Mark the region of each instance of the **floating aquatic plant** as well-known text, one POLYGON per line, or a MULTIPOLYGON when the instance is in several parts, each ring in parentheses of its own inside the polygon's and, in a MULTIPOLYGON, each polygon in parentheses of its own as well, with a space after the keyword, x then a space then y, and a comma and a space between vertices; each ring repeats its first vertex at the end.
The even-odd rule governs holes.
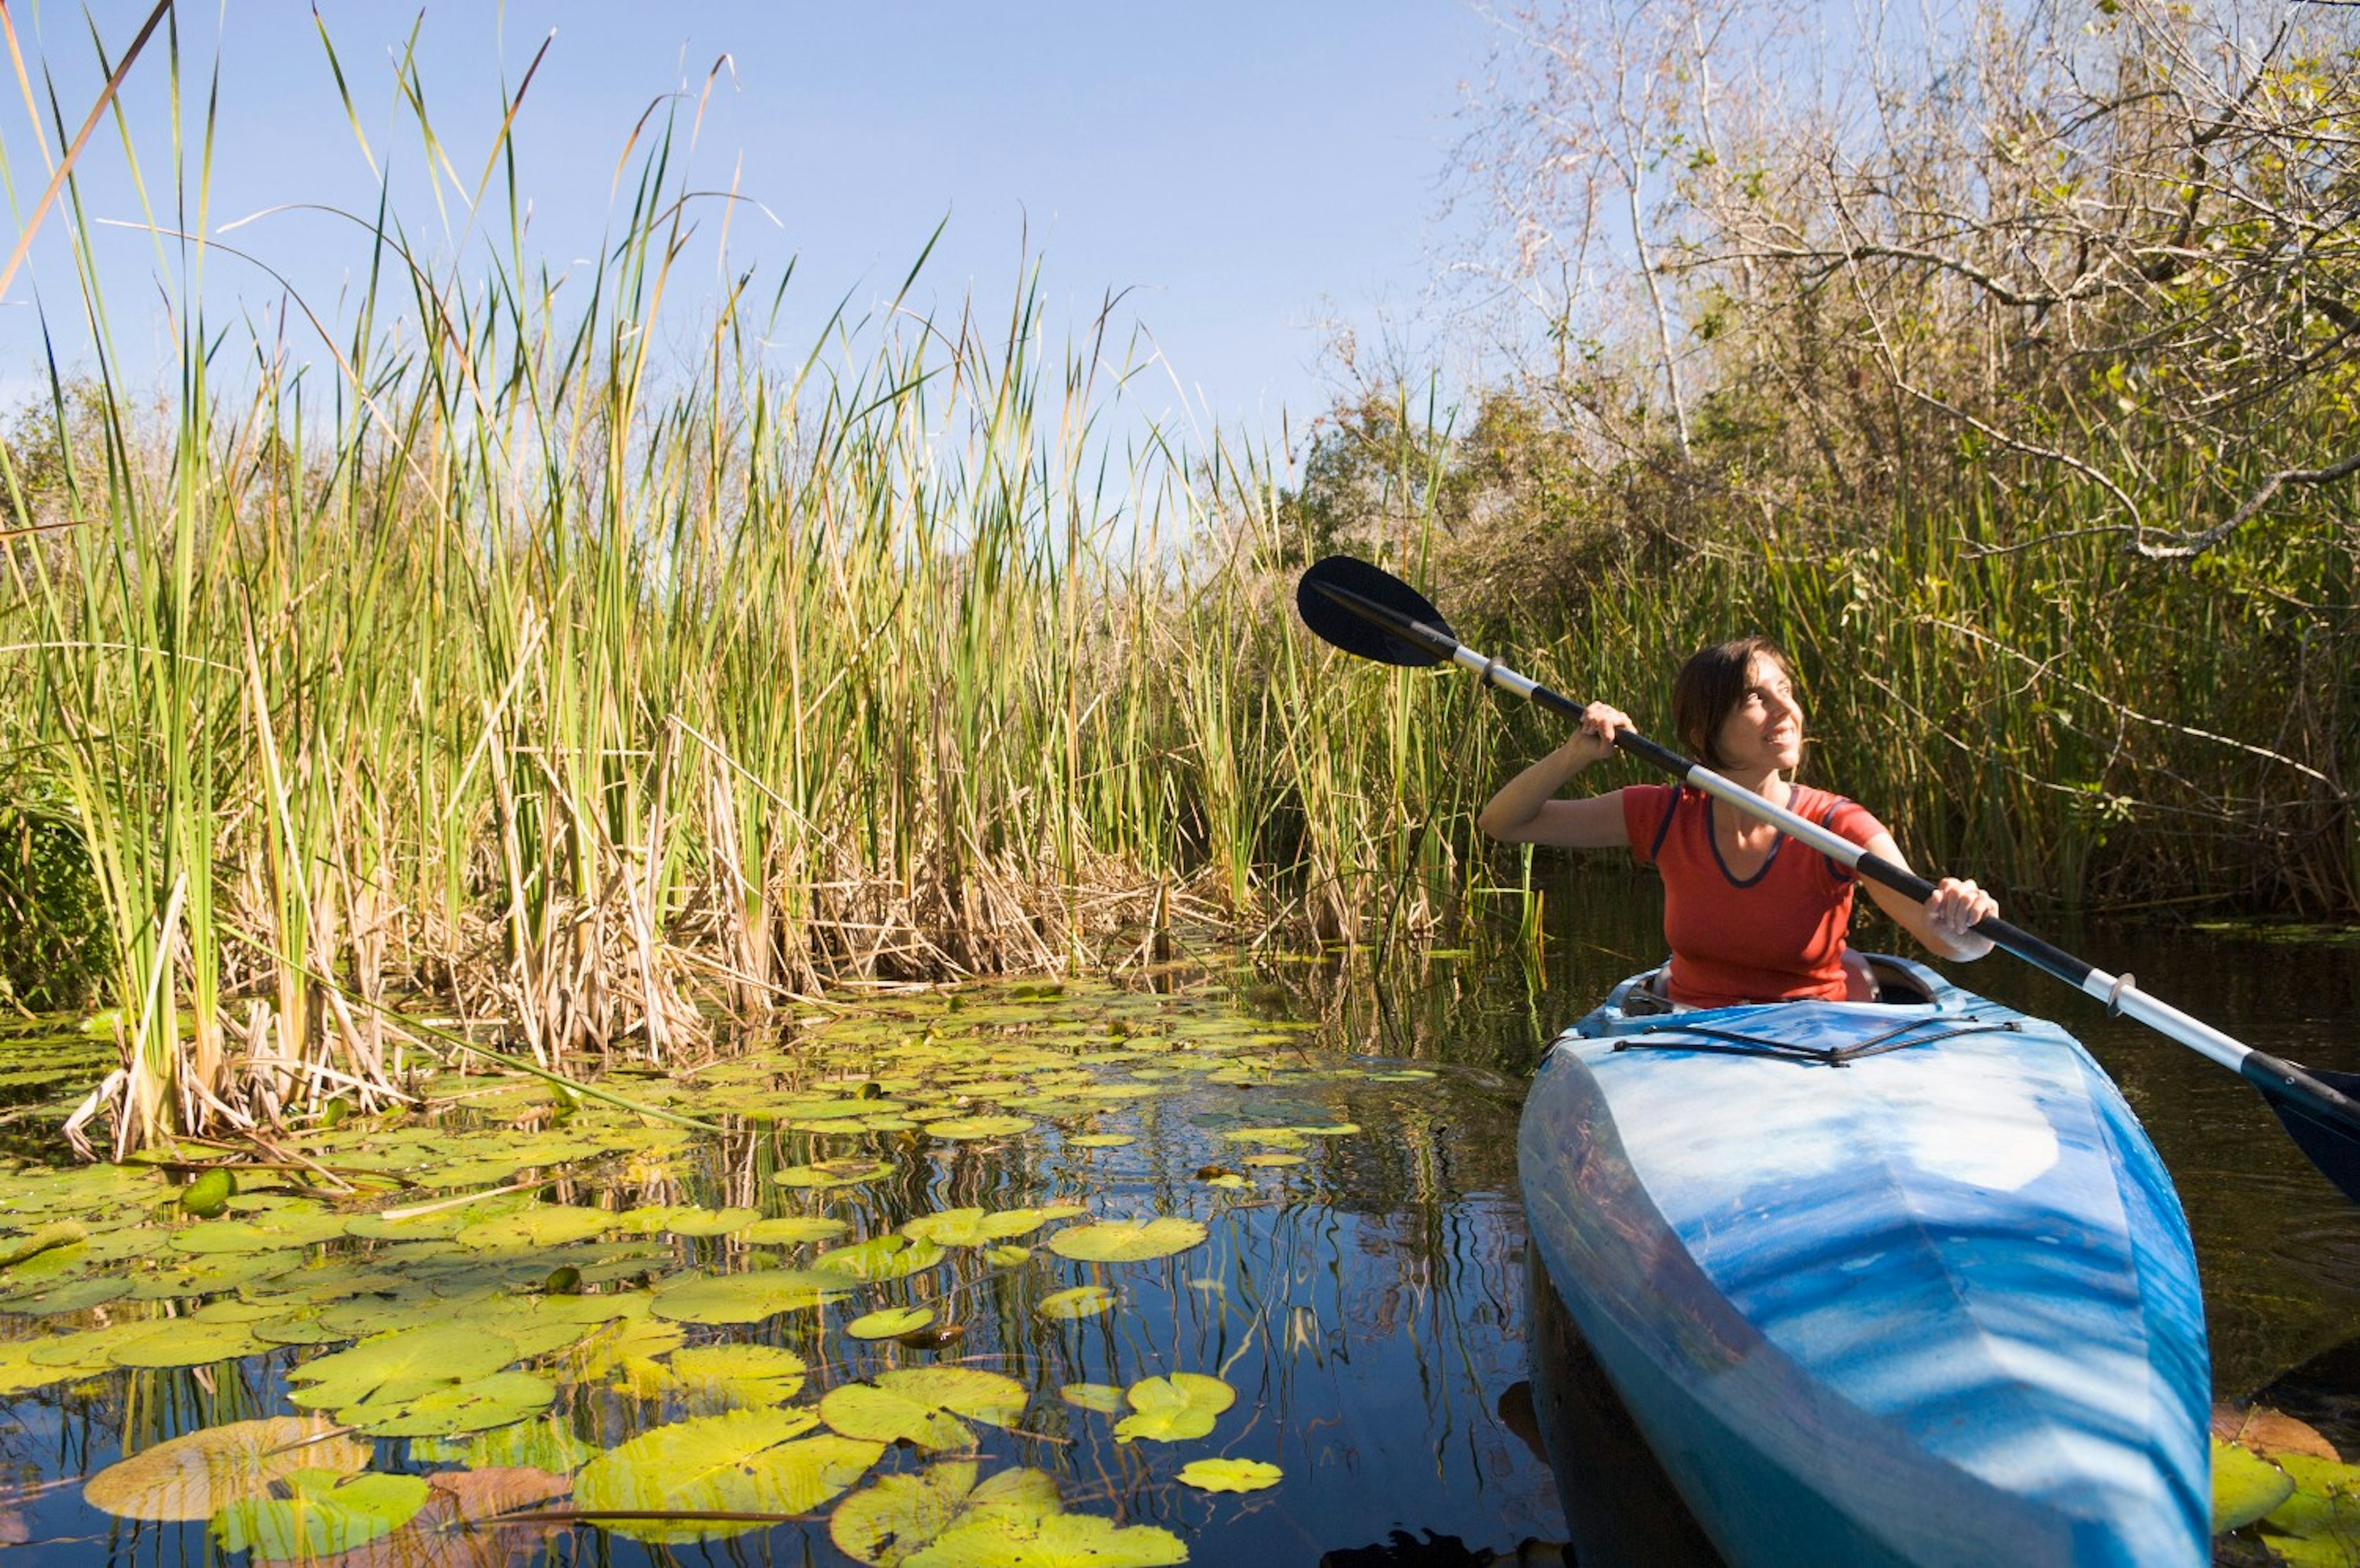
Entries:
POLYGON ((345 1475, 366 1470, 372 1459, 371 1448, 341 1436, 336 1423, 319 1416, 283 1416, 211 1426, 152 1445, 90 1476, 82 1497, 93 1507, 119 1517, 152 1520, 206 1520, 242 1500, 267 1495, 273 1484, 302 1468, 345 1475))

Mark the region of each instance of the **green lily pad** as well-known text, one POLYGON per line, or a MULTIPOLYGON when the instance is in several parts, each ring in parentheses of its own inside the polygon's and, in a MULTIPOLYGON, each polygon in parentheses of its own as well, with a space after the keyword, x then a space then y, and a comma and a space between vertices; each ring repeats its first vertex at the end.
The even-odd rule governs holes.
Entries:
POLYGON ((682 1349, 672 1354, 667 1364, 670 1387, 689 1404, 715 1408, 755 1408, 784 1404, 803 1389, 809 1367, 802 1356, 783 1348, 759 1345, 736 1344, 682 1349))
POLYGON ((772 1181, 789 1187, 820 1190, 859 1184, 880 1180, 892 1171, 896 1167, 889 1161, 857 1160, 819 1161, 809 1165, 785 1168, 774 1173, 772 1181))
POLYGON ((289 1382, 305 1385, 290 1390, 290 1401, 303 1408, 344 1410, 372 1399, 384 1404, 410 1399, 439 1388, 490 1376, 517 1358, 514 1344, 503 1336, 439 1325, 395 1332, 366 1339, 348 1349, 307 1361, 290 1370, 289 1382))
POLYGON ((1066 1147, 1081 1149, 1108 1149, 1128 1146, 1137 1142, 1134 1135, 1109 1133, 1092 1133, 1072 1136, 1064 1140, 1066 1147))
POLYGON ((1145 1378, 1129 1387, 1124 1395, 1135 1412, 1118 1422, 1114 1432, 1119 1443, 1143 1438, 1154 1442, 1187 1441, 1211 1433, 1218 1415, 1234 1404, 1235 1391, 1221 1379, 1198 1374, 1175 1373, 1168 1377, 1145 1378))
POLYGON ((2212 1444, 2212 1531, 2216 1534, 2241 1529, 2272 1511, 2287 1500, 2295 1488, 2293 1480, 2284 1471, 2243 1448, 2213 1438, 2212 1444))
POLYGON ((457 1231, 455 1238, 463 1247, 484 1249, 508 1247, 547 1247, 592 1239, 623 1227, 620 1215, 595 1208, 544 1203, 533 1205, 510 1214, 473 1223, 457 1231))
POLYGON ((1020 1417, 1027 1399, 1022 1385, 1002 1375, 963 1367, 892 1369, 878 1375, 872 1383, 842 1385, 829 1391, 820 1402, 820 1416, 837 1432, 884 1443, 903 1440, 928 1450, 961 1447, 972 1439, 961 1415, 1004 1427, 1020 1417))
POLYGON ((909 1220, 901 1228, 903 1234, 916 1239, 930 1240, 947 1247, 981 1247, 1037 1230, 1049 1217, 1040 1209, 1017 1209, 995 1212, 971 1207, 945 1210, 909 1220))
POLYGON ((1031 1247, 1012 1245, 1001 1245, 984 1248, 980 1255, 986 1262, 996 1269, 1012 1268, 1024 1263, 1033 1255, 1031 1247))
POLYGON ((262 1352, 268 1347, 246 1323, 201 1322, 186 1319, 158 1320, 151 1325, 155 1332, 117 1344, 109 1357, 118 1367, 143 1368, 186 1367, 206 1366, 262 1352))
POLYGON ((632 1209, 617 1217, 624 1226, 650 1234, 663 1233, 691 1237, 708 1237, 734 1234, 750 1226, 761 1218, 759 1211, 744 1207, 715 1209, 680 1203, 632 1209))
POLYGON ((1060 1387, 1060 1397, 1066 1402, 1079 1408, 1105 1414, 1118 1414, 1126 1409, 1125 1390, 1120 1386, 1087 1383, 1071 1383, 1060 1387))
POLYGON ((276 1228, 240 1220, 214 1219, 172 1234, 168 1244, 175 1251, 201 1255, 261 1252, 286 1247, 289 1239, 287 1234, 276 1228))
POLYGON ((2299 1568, 2316 1563, 2348 1563, 2353 1560, 2355 1545, 2360 1545, 2360 1468, 2301 1453, 2280 1454, 2275 1463, 2293 1481, 2293 1493, 2264 1517, 2264 1539, 2273 1551, 2299 1568))
POLYGON ((1247 1459, 1218 1458, 1196 1460, 1183 1466, 1175 1477, 1181 1483, 1204 1491, 1237 1493, 1257 1491, 1277 1485, 1283 1478, 1284 1471, 1275 1465, 1247 1459))
POLYGON ((848 1274, 823 1269, 775 1269, 721 1276, 696 1276, 661 1287, 655 1294, 651 1307, 656 1316, 675 1321, 712 1324, 751 1323, 785 1312, 813 1309, 856 1288, 859 1282, 848 1274))
MULTIPOLYGON (((797 1515, 806 1512, 853 1485, 882 1453, 882 1444, 836 1434, 803 1435, 815 1424, 810 1413, 764 1409, 696 1417, 648 1431, 593 1460, 576 1477, 575 1505, 587 1511, 797 1515)), ((668 1519, 617 1519, 606 1522, 610 1532, 641 1541, 673 1542, 740 1534, 761 1527, 757 1520, 683 1518, 668 1519)))
POLYGON ((292 1248, 263 1251, 190 1256, 186 1262, 159 1267, 133 1276, 128 1296, 134 1300, 161 1301, 221 1293, 279 1276, 302 1268, 302 1253, 292 1248))
POLYGON ((1058 1320, 1076 1320, 1098 1315, 1113 1306, 1117 1299, 1115 1292, 1102 1286, 1084 1285, 1057 1291, 1043 1299, 1036 1309, 1042 1316, 1058 1320))
POLYGON ((409 1450, 413 1459, 432 1463, 458 1464, 473 1471, 530 1470, 563 1475, 579 1469, 601 1451, 577 1437, 563 1419, 524 1421, 453 1439, 420 1439, 412 1442, 409 1450))
POLYGON ((571 1357, 573 1381, 594 1382, 619 1373, 641 1398, 657 1398, 670 1380, 670 1370, 658 1363, 682 1346, 686 1333, 678 1323, 650 1318, 623 1321, 602 1326, 594 1336, 575 1348, 571 1357))
POLYGON ((813 1260, 813 1269, 845 1274, 861 1281, 873 1282, 900 1279, 937 1265, 945 1255, 944 1247, 931 1240, 912 1241, 906 1236, 890 1233, 856 1245, 823 1253, 813 1260))
POLYGON ((1175 1255, 1204 1242, 1208 1233, 1203 1224, 1185 1218, 1165 1217, 1144 1221, 1106 1221, 1062 1229, 1048 1239, 1049 1249, 1063 1257, 1080 1261, 1112 1263, 1143 1261, 1175 1255))
POLYGON ((116 1517, 161 1521, 208 1519, 241 1499, 267 1495, 273 1483, 303 1468, 353 1475, 367 1468, 374 1455, 369 1446, 335 1435, 337 1424, 320 1416, 282 1416, 204 1428, 148 1447, 93 1475, 84 1486, 84 1500, 92 1507, 116 1517))
POLYGON ((780 1246, 829 1240, 845 1234, 850 1227, 844 1220, 819 1217, 788 1216, 759 1219, 738 1233, 738 1239, 752 1245, 780 1246))
POLYGON ((437 1388, 407 1399, 373 1399, 336 1410, 337 1420, 361 1432, 378 1437, 445 1438, 506 1426, 547 1410, 555 1399, 556 1386, 545 1377, 519 1370, 506 1370, 462 1384, 437 1388))
POLYGON ((998 1519, 1036 1522, 1063 1509, 1056 1483, 1046 1472, 1027 1468, 1000 1471, 977 1486, 978 1465, 971 1461, 947 1461, 913 1475, 886 1475, 842 1502, 830 1517, 830 1537, 843 1552, 872 1568, 898 1568, 945 1532, 963 1525, 979 1525, 998 1519))
POLYGON ((1059 1512, 1031 1519, 1002 1516, 956 1525, 917 1553, 902 1559, 900 1568, 1162 1568, 1188 1562, 1186 1547, 1175 1535, 1154 1526, 1122 1526, 1099 1516, 1059 1512))
POLYGON ((1018 1136, 1032 1129, 1037 1124, 1025 1116, 962 1116, 930 1121, 925 1124, 925 1130, 934 1137, 953 1140, 973 1140, 1018 1136))
POLYGON ((933 1323, 936 1315, 934 1309, 926 1307, 883 1308, 857 1317, 845 1325, 845 1332, 852 1337, 864 1340, 888 1339, 916 1332, 933 1323))
POLYGON ((1242 1157, 1240 1163, 1250 1166, 1261 1168, 1280 1168, 1304 1165, 1306 1158, 1297 1154, 1279 1152, 1258 1152, 1242 1157))
POLYGON ((60 1279, 57 1282, 0 1297, 0 1311, 29 1316, 52 1316, 82 1311, 120 1299, 130 1290, 130 1281, 117 1275, 60 1279))
POLYGON ((899 1108, 894 1103, 881 1098, 860 1099, 854 1098, 823 1101, 792 1101, 779 1105, 775 1114, 781 1117, 798 1121, 825 1122, 889 1113, 899 1108))
POLYGON ((379 1212, 348 1216, 344 1226, 346 1235, 359 1239, 401 1241, 453 1238, 470 1224, 479 1222, 486 1217, 479 1209, 475 1213, 455 1209, 408 1218, 394 1218, 379 1212))
POLYGON ((249 1497, 232 1503, 214 1519, 213 1529, 224 1552, 251 1552, 256 1562, 313 1560, 355 1550, 389 1534, 413 1519, 425 1505, 431 1488, 423 1478, 412 1475, 373 1474, 348 1476, 327 1469, 303 1468, 289 1472, 277 1485, 286 1495, 249 1497))

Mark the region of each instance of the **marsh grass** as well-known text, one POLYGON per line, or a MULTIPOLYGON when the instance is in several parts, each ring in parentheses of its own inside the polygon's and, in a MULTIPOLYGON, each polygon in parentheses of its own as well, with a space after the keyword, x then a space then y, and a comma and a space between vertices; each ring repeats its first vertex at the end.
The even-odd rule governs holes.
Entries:
MULTIPOLYGON (((100 353, 87 379, 57 375, 38 437, 11 446, 7 670, 13 777, 69 801, 109 936, 123 1064, 74 1122, 108 1124, 111 1150, 393 1100, 421 1042, 388 1020, 388 1000, 435 998, 551 1070, 585 1071, 620 1051, 659 1062, 703 1047, 716 1018, 749 1015, 825 981, 954 976, 1166 953, 1175 925, 1268 928, 1292 877, 1329 932, 1435 919, 1455 871, 1426 803, 1437 713, 1466 717, 1305 644, 1275 588, 1208 560, 1217 511, 1270 506, 1268 462, 1223 452, 1212 481, 1153 435, 1125 452, 1107 428, 1134 366, 1103 319, 1060 347, 1029 273, 1005 312, 839 314, 799 358, 775 353, 780 294, 686 300, 679 278, 696 223, 717 215, 681 173, 676 115, 643 125, 613 241, 563 292, 515 231, 471 250, 477 271, 420 259, 393 212, 356 213, 363 286, 339 321, 295 299, 283 325, 210 321, 202 288, 210 106, 148 207, 195 213, 194 234, 159 239, 159 262, 180 286, 180 384, 158 409, 118 377, 89 228, 66 181, 82 307, 100 353), (694 352, 657 360, 695 315, 694 352)), ((471 210, 520 212, 502 180, 512 102, 471 210)), ((424 142, 444 145, 421 97, 411 100, 424 142)))

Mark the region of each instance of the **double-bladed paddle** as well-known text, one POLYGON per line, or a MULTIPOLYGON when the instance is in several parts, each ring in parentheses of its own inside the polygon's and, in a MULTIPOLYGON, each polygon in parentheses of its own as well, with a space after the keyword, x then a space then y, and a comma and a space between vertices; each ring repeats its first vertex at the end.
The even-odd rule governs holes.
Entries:
MULTIPOLYGON (((1972 927, 1995 945, 2243 1076, 2260 1092, 2298 1146, 2327 1178, 2356 1202, 2360 1200, 2360 1074, 2315 1072, 2246 1045, 2139 990, 2129 975, 2111 975, 2000 919, 1990 916, 1972 927)), ((1349 654, 1408 668, 1455 662, 1483 681, 1578 720, 1584 706, 1462 645, 1437 609, 1414 589, 1369 562, 1338 554, 1307 568, 1298 584, 1297 609, 1309 630, 1349 654)), ((1806 844, 1862 876, 1921 902, 1935 891, 1934 884, 1737 785, 1631 729, 1614 735, 1614 746, 1806 844)))

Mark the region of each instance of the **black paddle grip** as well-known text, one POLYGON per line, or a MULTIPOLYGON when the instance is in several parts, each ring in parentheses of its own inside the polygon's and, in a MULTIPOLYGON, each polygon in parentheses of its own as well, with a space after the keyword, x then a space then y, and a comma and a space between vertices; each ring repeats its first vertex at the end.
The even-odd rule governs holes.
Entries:
MULTIPOLYGON (((2037 936, 1996 917, 1986 917, 1969 928, 2000 947, 2071 985, 2079 988, 2094 966, 2037 936)), ((1936 884, 1877 855, 1863 852, 1855 864, 1858 873, 1921 903, 1935 893, 1936 884)))

